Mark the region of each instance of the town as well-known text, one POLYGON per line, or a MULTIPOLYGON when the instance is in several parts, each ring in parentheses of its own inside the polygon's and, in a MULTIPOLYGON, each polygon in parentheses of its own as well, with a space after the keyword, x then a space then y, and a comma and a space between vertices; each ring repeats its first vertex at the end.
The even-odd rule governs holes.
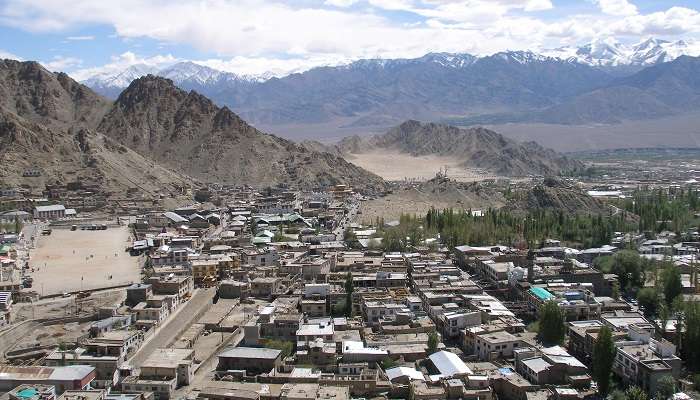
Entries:
POLYGON ((696 222, 700 205, 692 167, 663 172, 669 179, 648 180, 650 173, 631 178, 629 172, 548 181, 498 182, 511 197, 528 187, 580 186, 579 193, 610 209, 604 217, 542 211, 516 216, 517 210, 433 209, 426 215, 404 215, 397 221, 363 220, 363 204, 373 199, 342 183, 306 193, 281 186, 263 189, 214 185, 191 192, 189 205, 168 208, 159 199, 111 201, 99 195, 99 189, 76 184, 64 188, 51 186, 40 194, 7 189, 2 192, 2 247, 0 255, 0 391, 17 400, 236 399, 477 399, 481 400, 592 399, 609 394, 623 398, 692 398, 700 381, 700 307, 696 259, 700 246, 696 222))

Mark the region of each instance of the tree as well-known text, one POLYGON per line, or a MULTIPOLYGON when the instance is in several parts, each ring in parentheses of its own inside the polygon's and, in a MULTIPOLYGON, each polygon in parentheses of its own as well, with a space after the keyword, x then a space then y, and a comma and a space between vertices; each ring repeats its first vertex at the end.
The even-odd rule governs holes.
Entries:
POLYGON ((659 379, 657 383, 657 391, 656 398, 665 400, 671 398, 676 392, 676 382, 672 375, 667 375, 659 379))
POLYGON ((398 363, 394 360, 388 357, 387 357, 382 360, 381 365, 382 369, 386 371, 386 370, 397 367, 398 365, 398 363))
POLYGON ((674 265, 670 264, 664 271, 663 277, 664 285, 664 293, 666 304, 670 306, 676 298, 681 295, 682 291, 681 275, 679 269, 674 265))
POLYGON ((611 272, 617 275, 622 289, 626 291, 639 287, 643 284, 642 262, 641 258, 637 252, 633 250, 621 250, 612 257, 612 261, 611 272))
POLYGON ((17 234, 21 233, 22 229, 22 223, 17 215, 16 217, 15 215, 14 222, 14 232, 17 234))
POLYGON ((345 314, 347 318, 352 316, 353 306, 352 296, 354 289, 352 272, 348 272, 346 276, 344 287, 346 294, 345 314))
POLYGON ((436 352, 439 344, 439 339, 438 335, 435 331, 431 331, 429 334, 428 339, 428 355, 432 354, 436 352))
POLYGON ((599 391, 603 396, 607 395, 609 391, 613 364, 616 353, 616 349, 612 337, 612 332, 607 326, 603 326, 599 332, 593 349, 592 372, 593 377, 598 384, 599 391))
POLYGON ((354 231, 349 227, 348 227, 344 230, 343 239, 347 244, 350 248, 357 248, 359 243, 356 235, 354 231))
POLYGON ((551 300, 546 302, 540 307, 539 314, 539 337, 542 342, 547 345, 558 344, 564 341, 566 333, 565 317, 558 304, 555 301, 551 300))
POLYGON ((291 355, 293 351, 293 346, 292 342, 288 341, 276 340, 264 340, 262 342, 263 346, 267 348, 281 350, 281 358, 283 359, 291 355))
POLYGON ((653 288, 643 288, 638 292, 637 299, 640 307, 644 307, 644 312, 647 316, 656 315, 657 310, 659 305, 659 297, 657 291, 653 288))
POLYGON ((620 294, 619 285, 614 285, 612 289, 612 296, 615 300, 619 300, 620 296, 620 294))
POLYGON ((618 389, 614 389, 607 398, 609 400, 626 400, 626 393, 618 389))
POLYGON ((687 364, 689 370, 697 372, 700 368, 700 303, 695 302, 691 303, 686 303, 684 307, 685 333, 684 331, 683 338, 682 357, 687 364))
POLYGON ((646 392, 639 387, 637 386, 633 386, 628 388, 625 392, 625 400, 648 400, 648 396, 646 392))

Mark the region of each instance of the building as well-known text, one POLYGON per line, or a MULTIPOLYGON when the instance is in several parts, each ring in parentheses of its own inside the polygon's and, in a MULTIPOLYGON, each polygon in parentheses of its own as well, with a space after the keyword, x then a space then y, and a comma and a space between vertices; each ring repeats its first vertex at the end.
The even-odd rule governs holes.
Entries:
POLYGON ((155 400, 167 400, 173 397, 175 389, 179 386, 189 384, 193 376, 194 370, 194 351, 190 349, 180 349, 171 348, 167 349, 158 349, 142 364, 139 375, 134 375, 126 377, 122 382, 122 390, 127 393, 140 392, 152 392, 155 400))
POLYGON ((163 277, 153 277, 149 278, 148 283, 152 285, 152 290, 155 295, 175 295, 180 302, 189 297, 194 287, 192 277, 188 276, 175 276, 170 275, 163 277))
POLYGON ((321 339, 326 342, 333 342, 334 330, 334 326, 331 322, 323 321, 325 322, 301 324, 296 333, 297 347, 303 347, 316 340, 317 339, 321 339))
POLYGON ((139 303, 148 301, 147 300, 153 293, 152 285, 139 283, 135 283, 126 288, 127 296, 125 302, 126 305, 132 307, 139 303))
POLYGON ((474 335, 474 353, 478 356, 478 360, 489 361, 500 358, 509 358, 513 357, 513 351, 519 348, 522 344, 520 339, 507 331, 500 331, 477 333, 473 333, 468 329, 465 335, 474 335))
POLYGON ((264 348, 236 347, 224 351, 218 355, 218 363, 217 370, 221 371, 240 370, 245 370, 249 376, 269 372, 282 364, 281 363, 282 350, 264 348))
POLYGON ((663 339, 659 341, 652 338, 648 331, 632 326, 627 333, 631 341, 616 343, 617 351, 613 367, 613 373, 619 377, 624 383, 638 386, 649 393, 656 393, 659 380, 664 377, 669 376, 679 379, 681 371, 681 359, 675 355, 676 347, 671 343, 663 339))
POLYGON ((439 351, 429 356, 429 359, 438 371, 442 378, 463 377, 473 374, 472 370, 455 354, 447 351, 439 351))
POLYGON ((60 394, 67 390, 83 390, 89 388, 91 383, 95 378, 95 368, 87 365, 81 365, 58 367, 14 366, 6 365, 0 365, 0 391, 7 392, 22 384, 37 385, 48 385, 56 387, 56 394, 60 394))
POLYGON ((6 393, 10 400, 52 400, 56 399, 56 387, 49 385, 43 385, 23 384, 6 393))
POLYGON ((12 293, 5 291, 0 291, 0 326, 10 323, 11 319, 12 303, 13 303, 12 298, 12 293))
POLYGON ((48 205, 44 206, 36 206, 34 210, 34 219, 51 220, 60 219, 66 217, 66 210, 65 206, 61 205, 48 205))
POLYGON ((143 332, 138 330, 130 331, 112 331, 104 333, 102 337, 89 339, 82 343, 84 347, 79 347, 72 350, 57 350, 48 355, 44 361, 45 365, 53 367, 76 365, 91 365, 95 370, 95 378, 91 386, 97 388, 109 388, 118 383, 120 377, 119 372, 119 367, 133 351, 139 347, 143 340, 143 332))

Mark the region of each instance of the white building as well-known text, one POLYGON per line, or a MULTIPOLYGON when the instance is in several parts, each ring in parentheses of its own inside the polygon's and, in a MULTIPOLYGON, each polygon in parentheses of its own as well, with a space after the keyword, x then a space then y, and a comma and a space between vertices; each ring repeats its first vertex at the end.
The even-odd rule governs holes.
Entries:
POLYGON ((46 206, 36 206, 34 212, 34 218, 48 220, 64 218, 66 215, 66 210, 65 206, 61 205, 50 205, 46 206))

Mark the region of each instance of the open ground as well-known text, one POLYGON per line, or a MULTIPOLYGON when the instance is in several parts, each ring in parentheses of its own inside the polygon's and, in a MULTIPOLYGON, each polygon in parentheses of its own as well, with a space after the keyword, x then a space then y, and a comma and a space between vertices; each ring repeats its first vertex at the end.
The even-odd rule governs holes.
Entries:
POLYGON ((393 181, 411 180, 418 181, 423 181, 433 178, 441 170, 448 169, 448 176, 456 181, 467 182, 479 181, 497 177, 480 170, 467 168, 459 165, 460 161, 454 158, 436 155, 420 156, 414 156, 396 151, 383 150, 347 156, 349 161, 380 176, 386 180, 393 181))
POLYGON ((33 287, 42 296, 76 291, 103 288, 141 281, 140 257, 131 257, 125 249, 131 242, 128 227, 111 227, 102 231, 89 231, 62 229, 54 229, 51 235, 38 237, 36 248, 30 254, 30 264, 34 271, 30 274, 34 279, 33 287))

